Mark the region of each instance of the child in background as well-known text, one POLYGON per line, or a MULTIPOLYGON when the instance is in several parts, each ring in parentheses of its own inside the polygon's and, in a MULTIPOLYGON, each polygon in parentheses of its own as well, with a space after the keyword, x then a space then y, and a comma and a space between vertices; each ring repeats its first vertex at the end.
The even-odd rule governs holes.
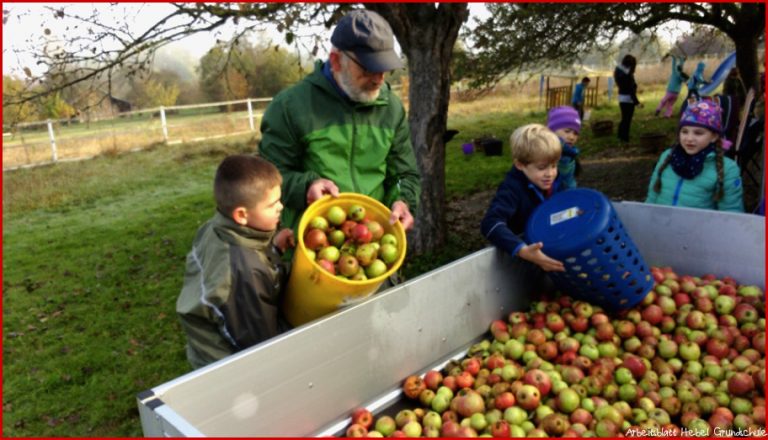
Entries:
POLYGON ((562 154, 558 163, 558 173, 564 189, 575 188, 577 185, 575 177, 580 173, 580 164, 578 160, 579 150, 575 144, 579 137, 581 125, 581 120, 578 114, 574 108, 567 106, 559 106, 551 109, 548 114, 547 127, 555 133, 560 139, 562 150, 562 154))
POLYGON ((481 232, 492 244, 513 256, 517 256, 538 266, 545 271, 565 271, 562 262, 552 259, 542 252, 542 242, 528 244, 519 236, 524 232, 528 219, 536 207, 553 194, 561 190, 560 181, 557 177, 557 166, 561 153, 560 141, 552 131, 540 124, 529 124, 516 129, 510 137, 511 151, 514 165, 500 185, 481 223, 481 232))
POLYGON ((720 106, 711 101, 697 101, 686 108, 679 122, 678 142, 671 148, 662 153, 650 179, 646 203, 739 212, 743 212, 742 187, 739 168, 734 161, 724 156, 721 136, 722 126, 720 106))
POLYGON ((177 300, 176 309, 187 336, 187 357, 193 368, 199 368, 277 335, 289 327, 278 312, 287 270, 279 255, 293 245, 293 233, 289 228, 276 233, 283 205, 280 200, 282 178, 276 167, 264 159, 248 155, 235 155, 224 158, 217 170, 214 183, 214 196, 217 210, 213 217, 198 230, 191 251, 187 256, 183 288, 177 300))
POLYGON ((584 111, 585 93, 586 89, 591 81, 588 77, 583 77, 580 83, 575 86, 574 89, 571 102, 572 107, 577 110, 580 120, 584 118, 584 111))
POLYGON ((679 58, 673 55, 672 57, 671 71, 667 86, 666 93, 655 110, 655 115, 658 117, 662 110, 666 109, 665 113, 665 117, 670 118, 672 114, 674 105, 681 90, 683 82, 684 82, 688 79, 688 75, 685 74, 682 69, 686 59, 685 57, 679 58))

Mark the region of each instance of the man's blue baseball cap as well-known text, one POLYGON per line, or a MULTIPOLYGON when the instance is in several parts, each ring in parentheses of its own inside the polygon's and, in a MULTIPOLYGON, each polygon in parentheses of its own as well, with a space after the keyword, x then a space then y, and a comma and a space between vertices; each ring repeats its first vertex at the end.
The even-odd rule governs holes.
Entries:
POLYGON ((389 71, 403 67, 403 63, 394 50, 394 39, 392 29, 386 20, 378 13, 368 10, 354 10, 340 19, 331 37, 331 43, 340 50, 352 52, 357 60, 367 71, 379 73, 389 71))

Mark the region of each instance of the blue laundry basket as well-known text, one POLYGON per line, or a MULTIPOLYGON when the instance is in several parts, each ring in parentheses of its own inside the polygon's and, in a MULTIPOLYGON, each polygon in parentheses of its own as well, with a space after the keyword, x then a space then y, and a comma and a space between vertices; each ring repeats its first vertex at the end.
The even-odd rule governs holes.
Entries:
POLYGON ((536 208, 527 222, 526 236, 529 243, 542 242, 544 254, 561 261, 565 265, 566 272, 549 272, 550 276, 563 293, 615 311, 632 307, 640 302, 653 287, 654 282, 649 269, 622 224, 609 200, 601 193, 592 189, 576 188, 556 194, 536 208))

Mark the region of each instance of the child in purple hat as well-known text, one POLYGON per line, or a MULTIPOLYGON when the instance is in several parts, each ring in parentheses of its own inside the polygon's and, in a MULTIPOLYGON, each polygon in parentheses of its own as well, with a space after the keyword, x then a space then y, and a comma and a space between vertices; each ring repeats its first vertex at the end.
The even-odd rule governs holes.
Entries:
POLYGON ((722 111, 714 101, 701 100, 689 105, 681 116, 678 132, 678 142, 669 149, 663 152, 651 176, 646 201, 647 203, 726 211, 743 212, 743 191, 739 168, 733 160, 724 156, 722 141, 722 111))
POLYGON ((562 154, 558 164, 558 173, 561 179, 564 189, 576 188, 577 184, 575 177, 580 173, 580 164, 577 159, 580 151, 576 145, 580 132, 581 124, 581 119, 576 109, 569 106, 553 107, 548 114, 547 127, 555 133, 559 137, 562 148, 562 154))

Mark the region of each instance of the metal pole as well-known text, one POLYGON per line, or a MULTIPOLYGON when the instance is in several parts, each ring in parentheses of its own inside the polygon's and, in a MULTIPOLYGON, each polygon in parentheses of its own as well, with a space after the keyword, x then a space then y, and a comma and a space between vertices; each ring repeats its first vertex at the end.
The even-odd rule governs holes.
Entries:
POLYGON ((166 119, 165 110, 163 106, 161 106, 160 109, 161 122, 163 134, 164 141, 168 143, 168 133, 166 119))
POLYGON ((250 131, 255 131, 254 119, 253 114, 253 110, 252 105, 251 98, 248 98, 247 103, 250 131))
POLYGON ((54 134, 52 122, 49 118, 47 122, 49 136, 51 145, 52 155, 52 160, 53 162, 57 162, 57 148, 56 146, 54 134))

